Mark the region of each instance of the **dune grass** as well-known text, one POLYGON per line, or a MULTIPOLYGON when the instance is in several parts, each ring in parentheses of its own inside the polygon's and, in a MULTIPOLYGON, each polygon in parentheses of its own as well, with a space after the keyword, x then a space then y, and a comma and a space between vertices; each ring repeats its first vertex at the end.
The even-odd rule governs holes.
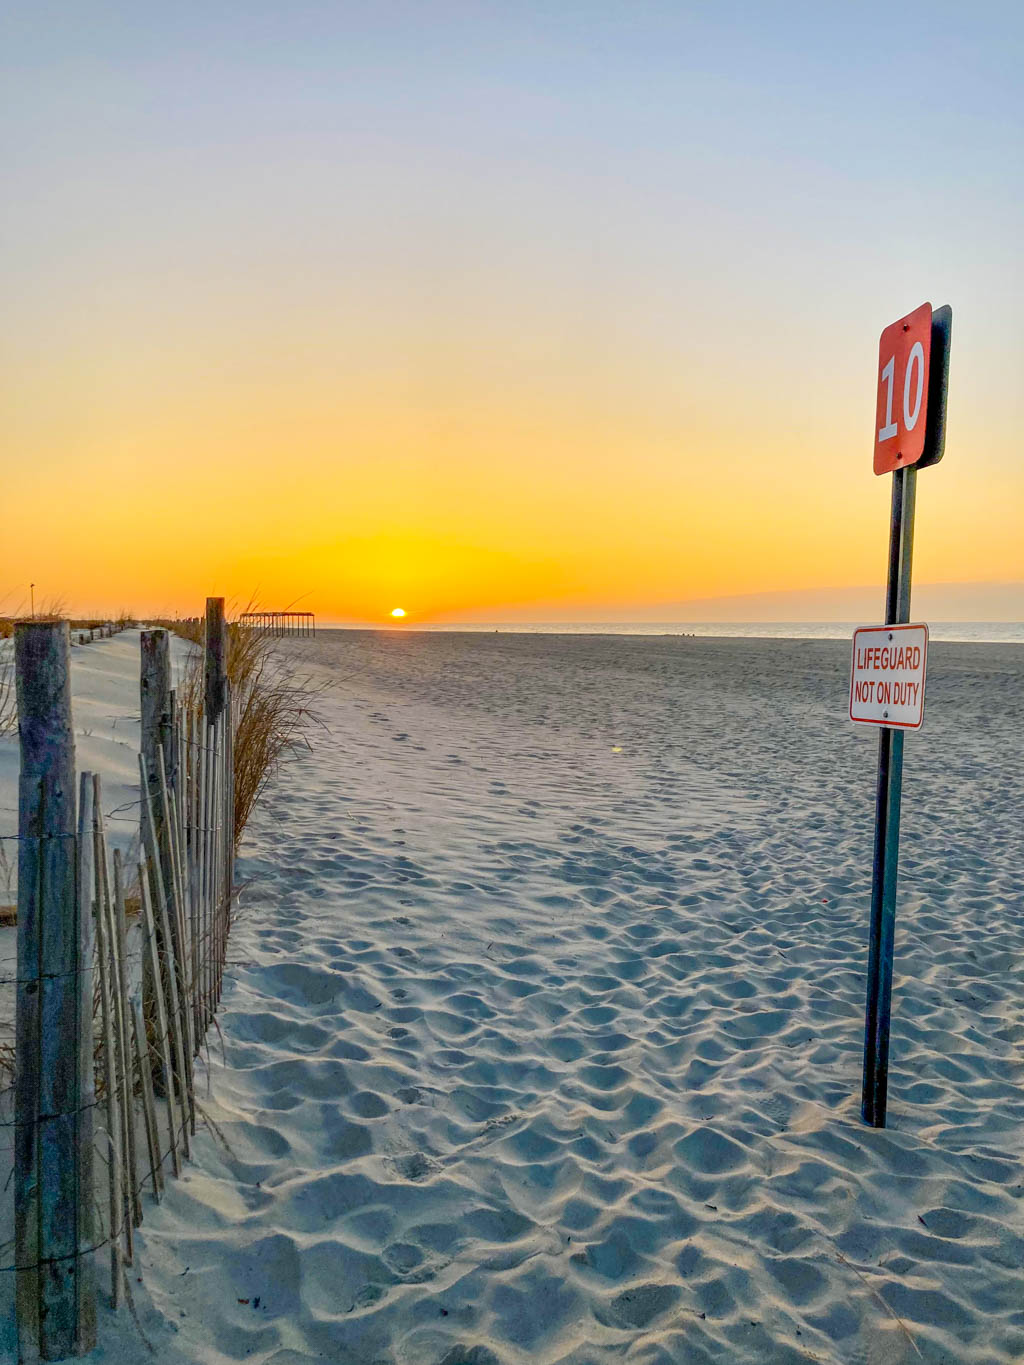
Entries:
POLYGON ((111 625, 118 631, 122 630, 135 623, 135 616, 124 608, 115 618, 67 618, 63 608, 63 604, 57 601, 45 604, 34 616, 27 614, 8 616, 0 615, 0 641, 11 638, 18 623, 24 621, 51 621, 67 619, 70 630, 92 630, 111 625))
MULTIPOLYGON (((236 847, 254 807, 281 766, 302 747, 309 747, 308 730, 318 723, 313 706, 318 690, 308 679, 300 678, 294 661, 276 646, 276 638, 264 630, 232 622, 228 623, 225 660, 234 724, 235 839, 236 847)), ((159 622, 198 647, 177 693, 178 709, 195 720, 202 715, 204 694, 203 648, 205 623, 201 620, 159 622)))
POLYGON ((8 648, 0 647, 0 737, 15 733, 17 729, 17 713, 15 691, 13 652, 8 648))
MULTIPOLYGON (((45 604, 34 616, 0 616, 0 738, 17 732, 17 717, 13 641, 14 629, 20 620, 50 621, 63 619, 63 608, 59 600, 45 604)), ((92 630, 107 625, 113 625, 117 631, 125 629, 134 619, 130 612, 123 609, 117 618, 104 620, 96 619, 69 619, 68 624, 71 631, 92 630)))

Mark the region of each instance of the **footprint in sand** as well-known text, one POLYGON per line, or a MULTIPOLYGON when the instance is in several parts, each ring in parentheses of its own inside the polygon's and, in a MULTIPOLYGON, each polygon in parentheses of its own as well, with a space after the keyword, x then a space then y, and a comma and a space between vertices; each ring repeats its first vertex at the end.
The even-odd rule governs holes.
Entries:
POLYGON ((404 1179, 414 1182, 421 1181, 438 1168, 437 1164, 426 1157, 423 1153, 418 1152, 411 1154, 393 1158, 392 1163, 400 1176, 404 1179))
POLYGON ((379 1302, 386 1292, 383 1286, 372 1284, 367 1284, 359 1291, 348 1312, 356 1311, 361 1308, 367 1307, 379 1302))
POLYGON ((502 1365, 500 1358, 489 1348, 478 1345, 470 1347, 460 1344, 454 1347, 449 1351, 438 1361, 437 1365, 502 1365))

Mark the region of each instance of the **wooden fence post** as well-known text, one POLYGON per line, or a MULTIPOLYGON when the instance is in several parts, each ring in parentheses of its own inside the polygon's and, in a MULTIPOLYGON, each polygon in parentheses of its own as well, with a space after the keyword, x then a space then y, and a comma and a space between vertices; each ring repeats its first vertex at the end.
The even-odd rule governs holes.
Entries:
POLYGON ((140 690, 142 725, 141 749, 146 765, 147 782, 151 801, 155 801, 159 793, 160 783, 159 751, 163 752, 166 775, 171 782, 177 769, 172 740, 172 705, 169 636, 165 629, 156 629, 141 632, 141 657, 140 690))
POLYGON ((215 796, 220 756, 216 750, 227 699, 227 680, 226 665, 227 633, 223 598, 208 597, 206 611, 205 666, 205 720, 203 740, 207 760, 204 796, 206 807, 205 819, 201 820, 203 847, 202 883, 206 900, 206 930, 204 946, 206 969, 204 973, 205 1023, 209 1022, 216 1008, 217 964, 220 906, 217 881, 216 812, 215 796))
POLYGON ((77 1206, 77 1317, 76 1354, 88 1354, 96 1344, 95 1268, 92 1250, 95 1241, 94 1198, 94 1114, 96 1103, 94 1075, 94 956, 95 934, 94 908, 99 904, 99 876, 93 855, 92 827, 94 819, 93 774, 83 773, 80 777, 78 824, 77 928, 76 995, 77 1135, 76 1140, 78 1159, 75 1199, 77 1206))
POLYGON ((122 1013, 121 1072, 125 1098, 125 1151, 127 1155, 127 1175, 132 1214, 126 1241, 126 1260, 130 1264, 133 1258, 133 1241, 131 1227, 140 1225, 143 1217, 138 1185, 137 1140, 134 1106, 133 1055, 130 1042, 131 1032, 130 1002, 128 996, 128 974, 126 948, 126 914, 120 850, 115 849, 113 856, 114 898, 114 936, 120 976, 120 995, 122 1013))
POLYGON ((224 710, 226 691, 226 633, 224 598, 208 597, 206 611, 205 662, 205 714, 208 727, 216 723, 224 710))
MULTIPOLYGON (((141 632, 140 698, 141 702, 141 755, 146 787, 141 794, 140 829, 144 824, 147 799, 154 818, 152 834, 159 861, 159 871, 166 887, 172 872, 170 842, 158 800, 160 789, 160 754, 163 753, 166 772, 174 772, 176 764, 171 755, 172 745, 171 677, 168 632, 161 628, 141 632)), ((150 958, 143 956, 143 990, 146 1012, 152 1015, 154 996, 150 958)), ((163 940, 162 927, 158 921, 157 930, 158 946, 163 960, 169 960, 163 940)), ((171 946, 180 961, 181 946, 174 937, 171 946)))
MULTIPOLYGON (((35 1337, 43 1360, 89 1352, 96 1343, 95 1279, 91 1246, 92 1216, 92 1110, 88 1103, 92 1080, 91 886, 81 887, 77 866, 75 766, 70 684, 70 637, 67 622, 33 621, 16 625, 15 648, 20 744, 18 923, 18 977, 16 1010, 15 1251, 18 1274, 18 1331, 22 1354, 35 1337), (82 1006, 80 988, 89 985, 88 1017, 82 1006), (86 1081, 84 1055, 90 1070, 86 1081)), ((91 840, 81 854, 91 875, 91 840)))
POLYGON ((98 951, 102 1029, 102 1061, 106 1097, 109 1215, 109 1248, 111 1260, 111 1307, 117 1310, 121 1301, 122 1274, 121 1239, 124 1230, 123 1105, 127 1102, 120 1088, 115 1038, 117 1001, 116 996, 116 952, 112 932, 111 897, 101 803, 101 781, 98 774, 92 776, 93 804, 91 831, 94 847, 94 872, 96 892, 95 933, 98 951))

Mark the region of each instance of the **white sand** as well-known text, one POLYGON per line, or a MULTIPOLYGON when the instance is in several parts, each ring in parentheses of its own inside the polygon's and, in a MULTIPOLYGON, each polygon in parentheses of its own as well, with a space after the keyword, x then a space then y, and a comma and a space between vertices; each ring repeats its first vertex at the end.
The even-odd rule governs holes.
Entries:
MULTIPOLYGON (((1024 999, 1020 792, 1024 760, 1024 649, 934 646, 925 730, 908 740, 889 1129, 865 1129, 858 1111, 876 742, 846 721, 849 648, 826 642, 343 633, 293 647, 335 684, 321 707, 330 728, 280 779, 250 826, 238 872, 246 881, 225 992, 205 1106, 231 1148, 202 1132, 195 1163, 144 1221, 137 1308, 162 1361, 372 1365, 666 1365, 670 1362, 1008 1362, 1024 1360, 1024 999)), ((129 1320, 102 1315, 100 1361, 148 1361, 129 1320)))

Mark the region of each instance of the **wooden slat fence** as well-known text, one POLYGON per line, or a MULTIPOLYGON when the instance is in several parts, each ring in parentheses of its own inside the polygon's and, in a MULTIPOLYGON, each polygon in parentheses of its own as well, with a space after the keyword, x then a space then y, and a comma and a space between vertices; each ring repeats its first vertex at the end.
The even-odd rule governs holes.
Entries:
POLYGON ((0 1095, 0 1140, 13 1164, 14 1242, 0 1250, 0 1277, 13 1276, 14 1331, 19 1357, 55 1360, 88 1353, 95 1345, 97 1279, 116 1308, 129 1292, 125 1270, 135 1259, 134 1235, 149 1200, 160 1202, 168 1173, 179 1176, 196 1131, 197 1111, 193 1066, 220 1000, 231 917, 234 858, 233 708, 224 670, 223 599, 209 599, 205 687, 188 688, 196 707, 174 705, 166 631, 143 632, 140 674, 141 727, 139 856, 128 863, 106 838, 100 776, 82 772, 75 791, 67 622, 33 622, 17 626, 15 643, 21 741, 18 853, 18 954, 16 975, 0 978, 16 995, 15 1086, 0 1095))

